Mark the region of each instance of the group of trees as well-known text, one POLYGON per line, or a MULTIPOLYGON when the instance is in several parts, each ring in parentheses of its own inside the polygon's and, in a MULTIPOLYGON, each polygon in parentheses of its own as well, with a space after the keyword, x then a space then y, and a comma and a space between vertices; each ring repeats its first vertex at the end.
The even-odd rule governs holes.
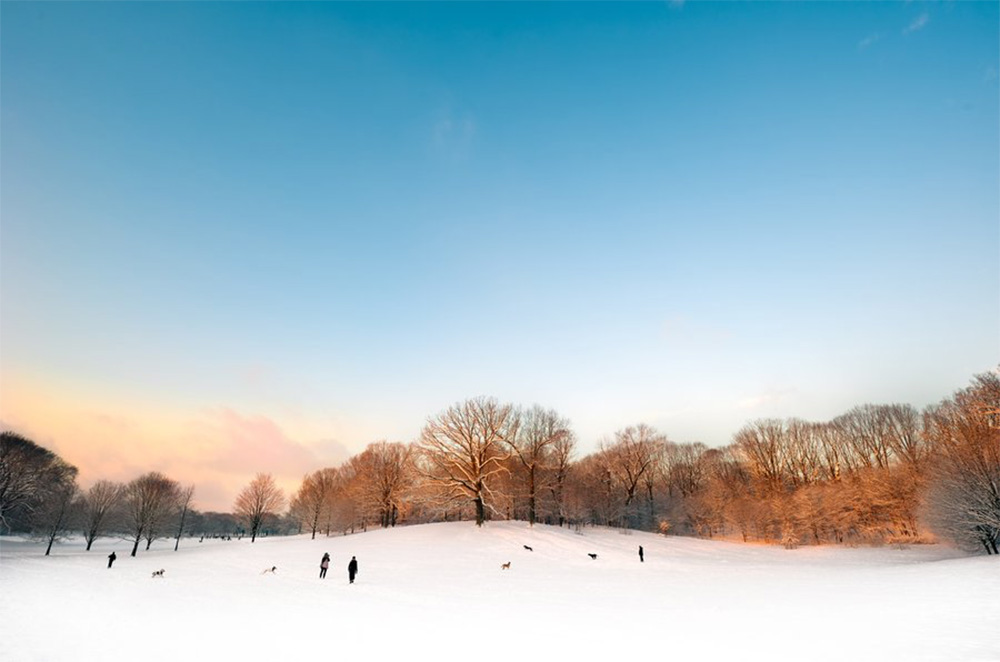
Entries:
POLYGON ((5 431, 0 434, 0 533, 25 533, 47 541, 46 556, 56 541, 72 533, 82 534, 88 552, 98 538, 108 536, 120 537, 132 544, 131 555, 135 557, 143 540, 147 551, 155 540, 172 537, 177 551, 182 536, 199 533, 204 537, 227 537, 249 535, 253 541, 262 531, 289 532, 295 525, 290 519, 279 515, 285 504, 284 496, 269 475, 260 474, 239 494, 232 513, 198 512, 194 507, 194 485, 184 486, 158 472, 146 473, 125 484, 100 479, 84 491, 77 484, 77 469, 51 451, 12 431, 5 431))
POLYGON ((409 444, 377 442, 339 467, 321 469, 307 476, 292 501, 291 515, 312 533, 463 518, 482 524, 487 519, 518 519, 556 524, 614 526, 707 537, 738 537, 745 541, 777 542, 790 546, 815 543, 876 544, 930 540, 935 534, 972 549, 996 553, 1000 536, 1000 376, 990 372, 976 377, 970 387, 921 413, 909 405, 861 405, 827 422, 767 419, 748 422, 726 447, 710 448, 700 443, 676 443, 644 423, 624 428, 583 458, 574 458, 575 439, 568 422, 553 411, 537 407, 526 409, 482 397, 456 404, 428 420, 417 442, 409 444))
POLYGON ((48 534, 49 542, 46 554, 51 550, 52 544, 71 517, 70 506, 77 498, 76 478, 77 469, 60 458, 54 453, 19 435, 4 431, 0 436, 0 530, 25 530, 31 527, 37 532, 48 534))
POLYGON ((428 419, 417 441, 409 444, 378 441, 339 466, 319 469, 307 475, 288 501, 269 474, 258 474, 236 499, 233 514, 192 511, 193 486, 185 488, 158 473, 149 473, 123 485, 100 480, 83 493, 75 486, 76 469, 27 439, 5 431, 0 456, 0 527, 10 531, 32 531, 53 541, 70 528, 83 532, 88 548, 98 536, 113 532, 133 542, 133 556, 144 538, 147 549, 156 538, 200 530, 205 535, 249 534, 252 541, 263 532, 307 532, 312 536, 406 523, 470 519, 480 525, 488 519, 512 519, 572 526, 603 525, 708 537, 722 536, 795 545, 826 542, 856 544, 927 540, 935 534, 972 549, 998 554, 1000 539, 1000 375, 994 372, 976 376, 969 387, 921 413, 909 405, 861 405, 827 422, 767 419, 748 422, 726 447, 710 448, 700 443, 675 443, 645 423, 624 428, 600 443, 597 451, 576 459, 576 440, 567 420, 554 411, 538 407, 525 408, 483 397, 461 402, 428 419))
POLYGON ((53 543, 70 532, 82 533, 88 551, 97 538, 113 533, 129 540, 133 545, 131 553, 134 557, 143 539, 147 550, 155 539, 173 535, 179 540, 192 502, 194 486, 183 488, 176 482, 156 472, 150 472, 124 484, 101 479, 84 491, 76 484, 77 470, 52 452, 13 432, 0 432, 0 531, 31 533, 48 541, 46 556, 50 553, 53 543))
POLYGON ((369 445, 365 450, 338 467, 320 469, 306 476, 291 502, 291 513, 312 536, 337 530, 354 530, 376 525, 393 526, 401 521, 415 523, 472 517, 480 525, 489 518, 540 520, 564 523, 561 505, 575 440, 566 419, 540 407, 523 409, 488 398, 476 398, 454 405, 426 423, 419 442, 408 444, 380 441, 369 445))

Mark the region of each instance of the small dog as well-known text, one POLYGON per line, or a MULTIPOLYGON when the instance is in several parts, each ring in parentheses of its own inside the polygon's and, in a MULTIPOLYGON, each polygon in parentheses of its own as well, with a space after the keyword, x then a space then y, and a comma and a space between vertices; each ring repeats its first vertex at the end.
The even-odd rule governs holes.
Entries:
POLYGON ((596 553, 588 553, 588 555, 592 560, 596 560, 598 556, 596 553))
POLYGON ((276 566, 272 566, 272 567, 264 569, 261 574, 275 574, 277 569, 276 566))
POLYGON ((165 570, 163 569, 159 569, 161 570, 153 571, 152 574, 152 578, 154 578, 158 577, 163 578, 165 570))
POLYGON ((524 549, 528 551, 533 551, 533 548, 527 545, 523 545, 524 549))
POLYGON ((501 569, 504 570, 509 569, 511 564, 509 561, 508 562, 501 564, 501 569))

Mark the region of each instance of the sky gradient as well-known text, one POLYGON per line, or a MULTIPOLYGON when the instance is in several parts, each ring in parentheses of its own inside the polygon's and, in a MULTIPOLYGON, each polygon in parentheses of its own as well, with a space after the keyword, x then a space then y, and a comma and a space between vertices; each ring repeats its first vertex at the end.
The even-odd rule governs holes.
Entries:
POLYGON ((128 479, 152 469, 195 484, 201 509, 226 509, 255 471, 271 471, 290 489, 305 472, 338 463, 376 439, 414 441, 426 419, 459 400, 480 395, 554 408, 572 421, 583 454, 622 427, 644 421, 676 440, 722 445, 748 420, 772 416, 827 420, 861 403, 933 404, 1000 362, 1000 152, 998 2, 894 3, 3 3, 0 7, 0 420, 79 465, 84 479, 128 479))

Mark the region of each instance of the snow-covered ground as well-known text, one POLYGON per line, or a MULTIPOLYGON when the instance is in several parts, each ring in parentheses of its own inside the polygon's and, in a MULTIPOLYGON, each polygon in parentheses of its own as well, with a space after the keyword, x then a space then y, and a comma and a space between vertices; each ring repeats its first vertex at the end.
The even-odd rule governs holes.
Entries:
POLYGON ((100 662, 125 657, 141 661, 331 659, 349 656, 369 659, 536 660, 540 659, 691 660, 1000 660, 1000 564, 995 557, 966 558, 941 545, 896 549, 804 548, 793 550, 590 528, 580 531, 512 522, 491 523, 481 529, 466 522, 416 526, 311 540, 306 536, 235 541, 185 539, 175 554, 172 541, 163 541, 132 559, 128 542, 101 539, 89 553, 80 542, 64 543, 44 558, 44 546, 8 538, 0 540, 0 656, 6 662, 100 662), (355 585, 348 585, 346 565, 355 554, 361 569, 355 585), (319 559, 327 551, 333 560, 327 579, 318 579, 319 559), (106 569, 107 555, 113 548, 119 557, 113 569, 106 569), (638 545, 645 547, 645 563, 638 562, 638 545), (150 577, 160 567, 166 570, 163 579, 150 577), (261 574, 274 564, 276 574, 261 574))

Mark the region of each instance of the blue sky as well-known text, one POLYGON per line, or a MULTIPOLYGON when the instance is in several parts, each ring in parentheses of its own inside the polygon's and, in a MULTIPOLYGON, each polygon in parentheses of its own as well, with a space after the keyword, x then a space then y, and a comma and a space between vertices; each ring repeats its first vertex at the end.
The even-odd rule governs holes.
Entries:
MULTIPOLYGON (((863 402, 909 402, 920 407, 945 397, 1000 359, 1000 145, 997 2, 896 3, 23 3, 2 3, 0 195, 0 418, 88 467, 87 448, 117 453, 111 437, 146 439, 155 462, 182 473, 167 447, 183 438, 211 451, 215 434, 230 434, 236 447, 262 427, 322 467, 380 438, 412 440, 427 417, 462 399, 482 394, 553 407, 573 421, 584 452, 624 425, 649 422, 675 440, 723 444, 748 419, 771 416, 825 420, 863 402)), ((123 471, 148 468, 138 454, 123 471)))

